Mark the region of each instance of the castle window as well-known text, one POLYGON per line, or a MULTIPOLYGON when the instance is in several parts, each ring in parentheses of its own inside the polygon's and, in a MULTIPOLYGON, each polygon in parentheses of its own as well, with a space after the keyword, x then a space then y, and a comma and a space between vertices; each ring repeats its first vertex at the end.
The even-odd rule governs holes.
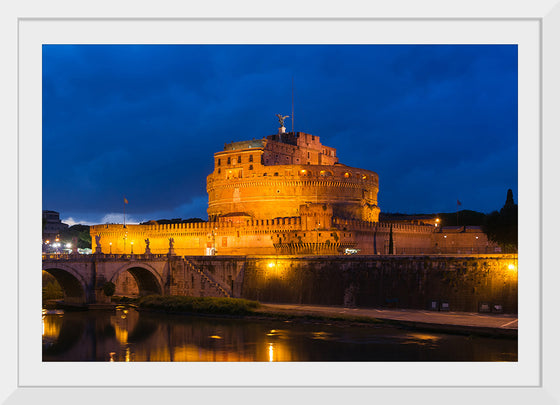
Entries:
POLYGON ((253 155, 249 155, 249 162, 253 162, 253 155))
POLYGON ((274 176, 278 176, 278 172, 276 172, 275 171, 274 176))
POLYGON ((307 154, 308 156, 308 160, 310 157, 310 152, 308 152, 307 154))
POLYGON ((239 163, 241 163, 241 156, 238 156, 237 161, 239 163))
POLYGON ((217 161, 217 165, 220 166, 221 164, 221 159, 218 159, 217 161))
POLYGON ((267 174, 268 173, 263 173, 263 177, 264 175, 266 178, 267 174))
POLYGON ((231 157, 228 157, 227 162, 228 165, 231 164, 231 157))
POLYGON ((253 165, 249 165, 249 170, 253 170, 253 165))
POLYGON ((221 173, 221 169, 219 168, 218 170, 218 174, 220 174, 221 173))

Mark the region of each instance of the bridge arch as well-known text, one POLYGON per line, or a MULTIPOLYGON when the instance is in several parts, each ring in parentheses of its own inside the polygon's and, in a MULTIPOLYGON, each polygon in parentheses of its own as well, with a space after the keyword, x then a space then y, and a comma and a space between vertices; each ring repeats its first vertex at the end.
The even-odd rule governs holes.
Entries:
POLYGON ((43 266, 42 270, 53 276, 62 288, 64 295, 64 302, 67 304, 75 304, 82 305, 87 303, 87 298, 86 289, 87 284, 81 275, 72 267, 58 262, 56 265, 51 265, 43 266))
POLYGON ((113 274, 110 279, 110 281, 116 284, 119 275, 127 271, 132 275, 135 280, 138 287, 139 293, 140 296, 156 294, 158 295, 162 295, 164 290, 164 284, 161 276, 155 268, 147 264, 137 262, 139 263, 128 263, 118 268, 113 274))

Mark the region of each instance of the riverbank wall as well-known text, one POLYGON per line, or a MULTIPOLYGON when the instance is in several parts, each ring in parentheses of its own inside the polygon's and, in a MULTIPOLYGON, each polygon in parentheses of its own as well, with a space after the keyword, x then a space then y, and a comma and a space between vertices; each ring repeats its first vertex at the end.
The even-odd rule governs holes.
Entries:
POLYGON ((441 311, 492 312, 518 313, 517 255, 488 254, 484 255, 433 255, 409 256, 397 255, 347 256, 271 256, 188 257, 194 264, 211 273, 216 280, 223 280, 224 287, 229 287, 233 297, 239 297, 263 302, 326 305, 353 307, 375 307, 425 309, 441 311))

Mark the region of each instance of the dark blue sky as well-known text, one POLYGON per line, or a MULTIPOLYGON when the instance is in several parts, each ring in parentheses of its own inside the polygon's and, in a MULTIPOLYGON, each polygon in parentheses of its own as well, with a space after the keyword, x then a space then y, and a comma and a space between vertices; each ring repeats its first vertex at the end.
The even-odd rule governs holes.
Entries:
MULTIPOLYGON (((278 132, 276 113, 291 115, 291 88, 293 76, 295 88, 295 130, 320 136, 323 144, 336 148, 341 163, 378 172, 380 187, 378 201, 382 212, 424 213, 456 211, 458 199, 464 208, 488 213, 504 205, 507 189, 512 188, 517 203, 517 47, 513 45, 393 45, 177 45, 43 45, 43 209, 57 210, 68 223, 122 222, 123 196, 127 197, 127 223, 162 218, 207 217, 206 176, 212 171, 213 155, 227 142, 258 138, 278 132)), ((285 127, 292 129, 289 118, 285 127)))

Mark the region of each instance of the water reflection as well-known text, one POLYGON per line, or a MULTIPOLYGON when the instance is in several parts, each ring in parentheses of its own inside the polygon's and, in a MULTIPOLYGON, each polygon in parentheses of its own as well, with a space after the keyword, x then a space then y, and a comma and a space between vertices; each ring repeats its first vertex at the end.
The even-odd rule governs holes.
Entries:
POLYGON ((43 361, 113 361, 117 362, 152 361, 236 362, 257 361, 279 362, 294 361, 517 361, 517 340, 481 338, 427 333, 389 327, 372 326, 364 327, 343 327, 309 323, 305 324, 275 321, 255 321, 141 313, 124 307, 118 307, 114 312, 102 311, 70 312, 43 311, 43 361))

